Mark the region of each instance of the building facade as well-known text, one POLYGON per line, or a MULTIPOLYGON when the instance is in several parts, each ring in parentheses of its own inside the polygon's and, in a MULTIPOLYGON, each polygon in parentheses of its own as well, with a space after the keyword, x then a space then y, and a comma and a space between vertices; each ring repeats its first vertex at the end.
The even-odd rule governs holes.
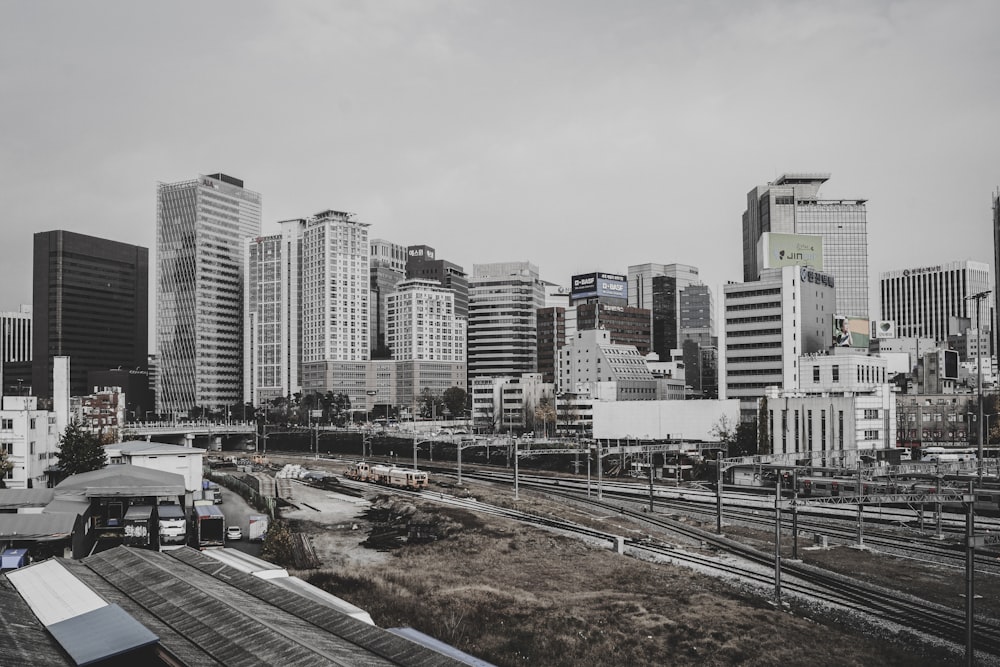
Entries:
MULTIPOLYGON (((613 305, 593 301, 576 305, 576 333, 589 330, 601 329, 609 332, 611 341, 614 344, 634 346, 643 357, 651 351, 650 315, 648 310, 629 306, 613 305)), ((670 358, 670 350, 675 348, 668 348, 665 358, 670 358)))
POLYGON ((808 465, 827 467, 855 467, 861 460, 861 455, 872 450, 886 450, 896 446, 896 401, 890 385, 880 385, 870 392, 844 392, 824 394, 813 394, 769 388, 766 397, 766 413, 769 441, 766 445, 777 460, 792 463, 808 461, 808 465))
POLYGON ((307 221, 303 236, 302 303, 302 333, 303 365, 322 364, 329 361, 365 361, 370 358, 369 315, 368 308, 370 269, 370 249, 368 239, 368 223, 357 222, 350 213, 326 210, 307 221))
POLYGON ((245 189, 243 181, 220 173, 181 182, 159 183, 157 191, 157 342, 158 368, 156 394, 157 412, 162 415, 185 416, 193 407, 219 408, 243 401, 243 255, 245 238, 259 236, 261 228, 261 198, 258 193, 245 189))
POLYGON ((464 318, 468 316, 469 293, 469 283, 468 276, 460 265, 441 259, 437 258, 435 249, 425 245, 407 247, 406 279, 420 279, 437 281, 444 287, 452 291, 454 295, 456 315, 464 318))
POLYGON ((406 247, 383 239, 374 239, 370 242, 371 250, 370 273, 370 346, 373 359, 392 359, 392 352, 387 343, 387 305, 388 295, 395 291, 397 284, 406 278, 407 252, 406 247))
POLYGON ((932 338, 938 342, 946 341, 950 334, 960 332, 949 330, 950 317, 969 318, 974 329, 987 328, 992 318, 991 308, 992 300, 984 298, 978 301, 978 311, 972 296, 992 289, 989 264, 965 260, 930 266, 889 271, 880 274, 880 319, 895 321, 897 333, 900 337, 932 338))
POLYGON ((70 392, 74 395, 89 393, 86 377, 89 371, 116 368, 145 368, 148 349, 148 248, 61 230, 34 234, 32 328, 32 389, 35 396, 45 398, 52 397, 53 356, 71 356, 70 392))
POLYGON ((0 450, 4 451, 12 467, 4 472, 4 482, 7 488, 18 489, 41 487, 46 486, 46 468, 56 464, 60 433, 57 427, 54 413, 38 409, 37 398, 33 396, 4 396, 0 405, 0 450))
POLYGON ((744 412, 754 412, 757 399, 764 396, 768 386, 791 391, 799 386, 798 360, 801 356, 826 350, 830 345, 830 334, 836 307, 835 279, 825 274, 793 265, 777 269, 766 269, 757 281, 724 286, 725 328, 724 356, 722 360, 725 394, 722 398, 739 399, 744 402, 744 412))
POLYGON ((684 321, 681 297, 685 289, 694 285, 700 285, 699 271, 694 265, 646 263, 628 267, 628 306, 650 310, 652 338, 652 349, 663 359, 669 358, 673 349, 679 348, 683 338, 681 331, 684 321))
POLYGON ((280 221, 280 234, 245 238, 244 259, 244 351, 243 390, 244 400, 256 406, 280 397, 287 397, 302 391, 301 362, 302 239, 306 224, 305 218, 280 221))
POLYGON ((32 305, 22 304, 17 312, 0 312, 0 395, 20 395, 26 390, 31 394, 32 372, 32 305))
POLYGON ((761 236, 766 233, 811 235, 821 237, 823 249, 822 272, 834 277, 837 284, 837 311, 843 316, 868 318, 868 263, 866 201, 862 199, 823 200, 819 198, 819 188, 830 178, 829 174, 789 173, 781 176, 773 182, 753 189, 747 194, 747 210, 742 214, 744 282, 756 281, 766 267, 761 252, 761 236))
POLYGON ((399 283, 395 291, 387 296, 387 340, 390 348, 394 351, 393 358, 402 361, 427 361, 466 362, 466 320, 455 313, 454 293, 433 280, 409 279, 399 283))
POLYGON ((560 393, 587 394, 600 400, 657 400, 657 381, 647 365, 645 357, 635 346, 614 343, 609 331, 601 329, 580 330, 560 351, 557 388, 560 393))
POLYGON ((559 351, 565 343, 567 334, 566 307, 550 306, 538 310, 537 317, 537 370, 541 375, 544 382, 555 383, 559 351))
POLYGON ((467 347, 469 378, 484 377, 519 376, 524 373, 535 373, 537 368, 537 312, 544 304, 544 287, 538 276, 538 267, 528 262, 511 262, 479 265, 474 265, 470 287, 467 347))

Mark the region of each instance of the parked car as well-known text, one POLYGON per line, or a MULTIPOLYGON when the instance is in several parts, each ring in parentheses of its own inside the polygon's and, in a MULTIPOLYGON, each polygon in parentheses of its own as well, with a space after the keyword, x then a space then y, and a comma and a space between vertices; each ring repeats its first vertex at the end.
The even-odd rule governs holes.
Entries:
POLYGON ((228 526, 226 533, 226 539, 229 541, 237 541, 242 540, 242 529, 238 526, 228 526))

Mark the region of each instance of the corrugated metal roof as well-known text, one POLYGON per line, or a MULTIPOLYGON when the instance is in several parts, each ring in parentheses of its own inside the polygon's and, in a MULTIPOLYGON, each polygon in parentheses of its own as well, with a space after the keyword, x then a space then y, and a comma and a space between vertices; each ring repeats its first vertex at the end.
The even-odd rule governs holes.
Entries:
POLYGON ((287 577, 280 579, 271 579, 270 583, 283 587, 331 609, 371 625, 376 625, 368 612, 297 577, 287 577))
POLYGON ((57 496, 62 492, 71 491, 81 491, 88 497, 131 496, 165 496, 182 495, 186 492, 184 475, 126 464, 108 466, 99 470, 73 475, 62 481, 55 489, 57 496))
POLYGON ((60 666, 72 664, 52 637, 41 624, 7 578, 0 576, 0 665, 35 665, 60 666))
MULTIPOLYGON (((213 575, 186 566, 167 555, 190 549, 164 553, 120 547, 83 559, 83 563, 121 591, 125 592, 148 612, 187 637, 213 658, 224 664, 239 665, 279 665, 283 667, 323 665, 365 666, 378 667, 394 664, 334 634, 320 631, 302 619, 246 593, 230 582, 239 578, 270 586, 265 582, 227 567, 209 558, 204 558, 217 572, 213 575)), ((172 651, 171 636, 163 633, 161 643, 172 651)))
POLYGON ((133 618, 120 607, 116 605, 105 605, 104 607, 49 625, 48 629, 60 644, 80 666, 87 665, 131 652, 158 643, 158 637, 133 618))
POLYGON ((54 489, 48 488, 32 488, 30 489, 0 489, 0 510, 9 510, 27 507, 43 507, 49 503, 53 498, 55 494, 54 489))
POLYGON ((255 557, 241 550, 225 549, 212 549, 203 551, 202 553, 229 566, 246 573, 265 579, 271 579, 288 577, 288 571, 269 562, 255 557))
POLYGON ((73 530, 76 514, 64 513, 16 514, 0 514, 0 539, 9 540, 30 540, 61 539, 69 537, 73 530))
POLYGON ((6 573, 7 578, 14 586, 42 624, 47 626, 99 608, 107 605, 107 602, 74 576, 56 559, 50 559, 6 573))
POLYGON ((330 633, 334 634, 356 645, 359 649, 383 657, 391 664, 409 667, 436 667, 452 665, 457 666, 462 663, 382 629, 334 611, 289 589, 274 585, 272 581, 261 580, 252 576, 230 570, 219 571, 218 562, 193 549, 188 548, 169 552, 171 557, 182 561, 202 571, 225 578, 238 588, 300 619, 300 623, 304 622, 330 633))

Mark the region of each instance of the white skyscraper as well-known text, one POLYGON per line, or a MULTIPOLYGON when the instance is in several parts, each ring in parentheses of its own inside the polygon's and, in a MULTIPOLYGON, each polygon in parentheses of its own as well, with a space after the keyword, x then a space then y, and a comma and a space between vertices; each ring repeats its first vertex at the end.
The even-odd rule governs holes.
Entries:
POLYGON ((193 407, 219 409, 242 401, 242 282, 244 238, 260 235, 261 226, 261 198, 259 194, 245 189, 241 180, 219 173, 181 182, 157 184, 157 329, 156 342, 159 366, 156 396, 156 411, 163 414, 185 415, 193 407))
POLYGON ((302 238, 306 223, 303 218, 279 222, 281 232, 273 236, 246 238, 244 302, 245 323, 244 352, 244 395, 247 401, 256 406, 279 397, 293 395, 301 391, 301 256, 302 238))

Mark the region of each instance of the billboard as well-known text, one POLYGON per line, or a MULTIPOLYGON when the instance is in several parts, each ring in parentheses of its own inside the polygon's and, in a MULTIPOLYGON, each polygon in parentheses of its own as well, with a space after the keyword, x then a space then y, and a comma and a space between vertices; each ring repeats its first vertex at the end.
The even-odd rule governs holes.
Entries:
POLYGON ((591 273, 572 276, 571 296, 575 299, 591 297, 611 297, 623 299, 627 299, 627 277, 622 275, 605 273, 591 273))
POLYGON ((893 339, 897 338, 896 328, 896 324, 894 320, 877 320, 871 322, 871 339, 893 339))
POLYGON ((796 265, 808 267, 819 270, 823 270, 823 240, 820 236, 766 232, 761 235, 762 268, 777 268, 796 265))
POLYGON ((839 347, 847 347, 868 349, 870 337, 870 322, 865 318, 857 318, 833 315, 833 345, 839 347))
POLYGON ((957 351, 953 350, 941 350, 943 358, 941 377, 944 379, 958 380, 959 368, 959 355, 957 351))

